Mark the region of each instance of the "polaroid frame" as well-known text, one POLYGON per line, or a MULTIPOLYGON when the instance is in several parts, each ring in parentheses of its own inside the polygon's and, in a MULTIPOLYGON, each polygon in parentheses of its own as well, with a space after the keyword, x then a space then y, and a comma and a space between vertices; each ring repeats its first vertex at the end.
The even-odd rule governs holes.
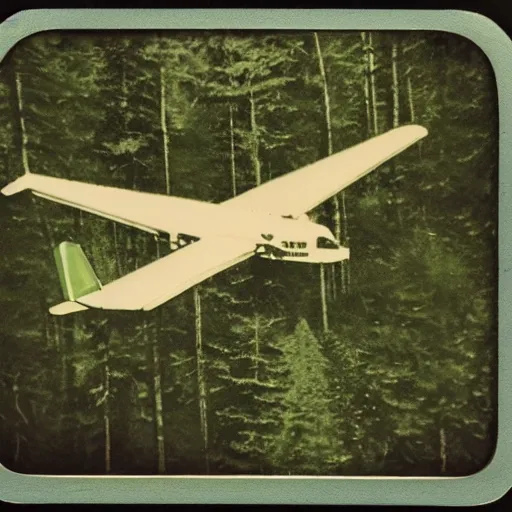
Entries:
POLYGON ((508 492, 512 484, 512 346, 509 339, 512 334, 512 42, 503 30, 486 17, 470 12, 451 10, 344 10, 252 9, 248 11, 241 9, 51 9, 21 11, 0 24, 0 60, 22 39, 40 32, 52 30, 113 30, 188 29, 371 30, 432 30, 454 33, 469 39, 485 53, 493 68, 497 84, 499 103, 499 261, 498 426, 497 446, 493 458, 485 468, 473 475, 461 477, 394 477, 218 476, 62 476, 18 474, 0 465, 0 500, 17 503, 71 503, 288 504, 432 505, 457 506, 485 504, 498 499, 508 492))

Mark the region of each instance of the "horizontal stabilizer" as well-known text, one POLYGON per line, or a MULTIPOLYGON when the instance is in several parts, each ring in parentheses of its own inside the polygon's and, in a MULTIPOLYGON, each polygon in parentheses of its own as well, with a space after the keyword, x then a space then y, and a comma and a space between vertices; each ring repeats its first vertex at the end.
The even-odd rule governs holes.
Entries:
POLYGON ((14 181, 10 183, 1 189, 1 193, 7 196, 13 195, 29 188, 30 186, 30 174, 25 174, 14 181))
POLYGON ((70 301, 66 301, 61 303, 50 308, 49 311, 52 315, 64 315, 72 313, 89 309, 89 308, 81 304, 74 302, 70 301))

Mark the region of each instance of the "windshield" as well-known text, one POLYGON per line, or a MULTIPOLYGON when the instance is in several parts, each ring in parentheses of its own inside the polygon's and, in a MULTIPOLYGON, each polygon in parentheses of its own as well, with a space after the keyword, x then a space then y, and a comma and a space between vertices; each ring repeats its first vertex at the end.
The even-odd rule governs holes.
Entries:
POLYGON ((337 243, 334 241, 328 238, 324 237, 319 237, 317 240, 317 248, 326 249, 337 249, 338 247, 337 243))

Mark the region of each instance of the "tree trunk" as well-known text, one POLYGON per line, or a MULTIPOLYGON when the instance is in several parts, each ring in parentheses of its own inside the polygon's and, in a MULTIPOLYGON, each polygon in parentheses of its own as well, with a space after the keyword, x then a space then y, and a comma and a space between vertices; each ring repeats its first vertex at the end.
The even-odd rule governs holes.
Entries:
MULTIPOLYGON (((327 140, 327 155, 330 156, 333 152, 332 127, 331 114, 331 110, 329 92, 323 57, 322 54, 318 34, 314 31, 314 35, 320 74, 322 79, 323 87, 324 108, 327 140)), ((333 203, 335 219, 335 236, 339 241, 341 238, 341 222, 339 202, 337 195, 333 197, 333 203)))
POLYGON ((334 301, 336 298, 336 285, 337 276, 336 269, 336 264, 332 264, 327 267, 328 275, 326 279, 327 295, 329 301, 334 301))
POLYGON ((164 158, 164 166, 166 189, 166 194, 170 196, 171 190, 169 160, 169 139, 167 123, 166 102, 166 88, 164 72, 164 67, 162 64, 160 67, 160 115, 162 138, 164 158))
POLYGON ((366 32, 361 32, 363 50, 364 54, 364 95, 366 111, 367 129, 367 138, 371 137, 372 131, 371 109, 370 100, 370 90, 369 71, 370 67, 369 60, 369 54, 367 40, 367 36, 366 32))
POLYGON ((75 339, 76 317, 62 317, 62 330, 60 338, 61 342, 61 382, 62 394, 65 400, 67 406, 70 410, 73 405, 73 395, 75 379, 74 377, 75 369, 72 363, 72 358, 75 339))
POLYGON ((261 164, 259 158, 259 139, 257 123, 256 118, 256 108, 253 90, 251 88, 250 93, 250 109, 251 131, 251 161, 253 165, 253 170, 254 170, 256 186, 261 185, 261 164))
MULTIPOLYGON (((15 72, 16 92, 21 140, 21 152, 23 169, 25 173, 30 173, 30 168, 28 154, 28 137, 25 123, 24 112, 23 91, 21 75, 15 72)), ((69 392, 70 374, 68 360, 68 354, 69 348, 66 342, 66 333, 61 333, 61 324, 58 319, 54 317, 53 321, 55 329, 55 344, 61 352, 62 391, 69 400, 69 392)), ((32 202, 39 223, 44 234, 49 251, 52 251, 56 244, 50 227, 44 215, 41 214, 35 197, 32 194, 32 202)))
POLYGON ((111 224, 113 225, 114 245, 116 268, 118 273, 118 277, 121 277, 122 275, 121 259, 119 249, 119 244, 117 227, 117 223, 115 221, 111 224))
MULTIPOLYGON (((379 130, 377 101, 376 82, 375 76, 376 72, 374 47, 373 46, 373 36, 371 32, 366 33, 363 31, 362 36, 365 53, 365 97, 367 112, 366 111, 369 137, 373 137, 378 135, 379 130)), ((377 177, 374 173, 370 179, 370 183, 376 192, 378 190, 377 181, 377 177)))
POLYGON ((406 72, 407 78, 406 83, 407 81, 407 93, 409 112, 410 123, 415 123, 415 109, 414 104, 413 91, 411 77, 411 67, 409 67, 406 72))
POLYGON ((378 111, 377 102, 376 81, 375 76, 376 72, 375 59, 375 53, 373 45, 373 39, 372 34, 370 31, 368 34, 369 58, 370 87, 371 95, 372 110, 373 122, 373 135, 375 136, 379 133, 378 124, 378 111))
MULTIPOLYGON (((341 206, 343 225, 342 235, 343 235, 339 241, 343 246, 348 247, 349 243, 348 232, 348 220, 346 204, 346 198, 344 190, 341 194, 341 206)), ((340 262, 341 280, 341 290, 343 294, 348 293, 350 281, 350 271, 349 260, 344 260, 340 262)))
MULTIPOLYGON (((333 151, 332 131, 331 112, 329 92, 324 62, 319 40, 318 32, 313 33, 317 55, 320 75, 322 80, 323 88, 324 110, 326 127, 327 143, 327 156, 332 155, 333 151)), ((339 198, 336 195, 331 198, 334 214, 335 236, 339 241, 341 238, 341 222, 339 198)), ((324 289, 326 294, 328 289, 333 298, 336 296, 336 290, 335 269, 333 265, 333 272, 324 273, 324 289)))
POLYGON ((20 390, 19 384, 18 386, 19 373, 15 376, 13 384, 12 390, 14 397, 14 404, 16 411, 21 419, 22 420, 18 419, 17 423, 16 436, 16 447, 14 457, 14 463, 18 464, 20 456, 21 442, 21 433, 24 429, 21 425, 21 421, 28 426, 29 422, 25 414, 20 406, 19 394, 20 390))
MULTIPOLYGON (((332 126, 329 90, 323 57, 319 39, 317 32, 314 32, 315 43, 319 65, 319 69, 322 80, 323 86, 324 107, 327 138, 327 149, 328 155, 333 155, 333 145, 332 126)), ((339 196, 335 195, 332 199, 334 212, 335 232, 336 239, 341 243, 346 236, 347 224, 347 219, 345 197, 345 193, 341 192, 341 206, 339 196), (342 228, 342 216, 343 218, 343 231, 342 228)), ((346 293, 346 267, 345 262, 340 262, 340 283, 342 293, 346 293)), ((336 280, 331 283, 332 292, 334 299, 337 294, 336 280)), ((334 276, 336 274, 334 265, 334 276)))
MULTIPOLYGON (((164 413, 163 408, 163 394, 161 380, 162 380, 161 371, 160 342, 160 330, 162 315, 162 310, 160 307, 157 311, 156 331, 154 334, 152 347, 154 403, 155 411, 155 421, 157 448, 158 474, 165 474, 166 470, 165 447, 164 413)), ((160 249, 157 236, 156 239, 156 252, 157 258, 160 258, 160 249)))
MULTIPOLYGON (((146 314, 143 313, 142 322, 142 331, 144 346, 151 346, 151 364, 153 388, 153 402, 154 422, 157 458, 157 466, 159 474, 165 474, 166 470, 165 455, 165 436, 164 425, 163 402, 163 395, 161 381, 161 363, 159 342, 160 338, 160 324, 156 321, 155 332, 153 332, 148 323, 146 314), (150 343, 149 334, 152 331, 152 339, 150 343)), ((156 257, 160 258, 160 249, 157 236, 155 237, 156 245, 156 257)), ((161 314, 161 310, 158 310, 156 314, 161 314)))
POLYGON ((45 341, 45 346, 49 348, 54 348, 54 341, 51 336, 50 322, 49 319, 48 306, 47 302, 46 297, 42 292, 40 298, 41 315, 43 319, 42 334, 45 341))
POLYGON ((325 117, 326 124, 327 142, 327 152, 329 156, 333 153, 332 130, 331 113, 329 93, 328 86, 323 57, 317 32, 313 32, 319 65, 319 69, 322 80, 323 86, 324 99, 325 117))
MULTIPOLYGON (((121 59, 122 70, 121 75, 121 93, 119 99, 119 108, 122 113, 122 122, 123 128, 122 135, 127 135, 128 131, 128 103, 129 95, 128 80, 126 74, 126 56, 124 53, 118 57, 121 59)), ((135 165, 128 165, 126 168, 127 170, 125 176, 125 188, 132 189, 136 188, 135 165)), ((130 239, 134 238, 130 230, 127 235, 130 239)), ((131 163, 133 164, 133 158, 131 163)))
MULTIPOLYGON (((58 320, 58 317, 54 315, 48 315, 51 317, 52 329, 54 337, 53 345, 55 349, 59 350, 59 349, 61 345, 61 329, 60 324, 58 320)), ((47 313, 48 313, 47 306, 47 304, 45 308, 47 313)))
POLYGON ((328 316, 326 296, 326 286, 325 265, 320 263, 320 278, 321 296, 322 318, 322 324, 324 333, 328 332, 329 328, 328 321, 328 316))
POLYGON ((104 371, 105 393, 103 417, 104 421, 104 435, 105 447, 104 451, 105 471, 108 475, 111 471, 111 406, 110 408, 111 403, 110 368, 110 332, 105 342, 105 362, 104 371))
MULTIPOLYGON (((15 73, 17 99, 21 140, 21 154, 24 173, 30 173, 30 168, 28 154, 28 137, 25 124, 24 113, 23 91, 21 77, 19 73, 15 73)), ((52 251, 55 244, 53 235, 45 217, 41 215, 40 211, 37 207, 37 203, 35 198, 32 194, 32 201, 40 224, 47 241, 50 251, 52 251)))
POLYGON ((259 369, 260 347, 260 333, 259 317, 256 312, 254 319, 254 332, 255 354, 256 359, 255 364, 255 372, 254 377, 257 382, 259 375, 259 369))
POLYGON ((232 104, 229 104, 230 126, 230 154, 231 174, 232 194, 234 198, 237 194, 236 168, 235 153, 234 132, 233 109, 232 104))
POLYGON ((440 448, 441 470, 441 474, 444 474, 446 471, 447 460, 446 449, 446 440, 444 428, 441 428, 439 433, 440 435, 440 448))
MULTIPOLYGON (((399 88, 398 65, 398 44, 393 41, 392 48, 392 82, 393 104, 393 120, 392 124, 393 128, 398 128, 400 121, 400 103, 399 88)), ((398 223, 401 228, 403 226, 402 209, 399 203, 399 194, 397 189, 400 185, 396 185, 392 187, 394 190, 395 200, 394 209, 396 213, 398 223)), ((396 165, 396 161, 393 159, 391 163, 391 167, 395 176, 396 165)))
MULTIPOLYGON (((409 66, 406 72, 406 82, 407 94, 409 113, 409 118, 411 123, 414 124, 416 121, 416 115, 415 108, 414 95, 411 76, 412 72, 412 68, 413 67, 409 66)), ((422 157, 422 150, 423 142, 424 141, 420 140, 417 145, 418 155, 421 161, 422 157)))
POLYGON ((397 128, 399 125, 399 116, 400 110, 399 95, 398 72, 398 46, 395 41, 392 46, 392 62, 393 94, 393 128, 397 128))
POLYGON ((200 422, 201 432, 203 440, 203 448, 205 463, 205 468, 206 474, 209 474, 209 457, 208 434, 207 407, 207 399, 206 384, 204 372, 204 355, 202 341, 202 318, 201 305, 200 286, 198 285, 193 288, 194 295, 195 317, 196 345, 197 377, 198 382, 199 402, 200 422))
MULTIPOLYGON (((166 470, 165 451, 164 421, 163 412, 163 398, 161 380, 159 342, 158 331, 153 337, 151 348, 152 350, 153 389, 154 397, 154 407, 155 429, 157 453, 158 474, 165 474, 166 470)), ((143 319, 143 329, 145 346, 149 343, 148 336, 148 326, 146 318, 143 319)))
MULTIPOLYGON (((124 52, 117 56, 121 61, 121 89, 119 97, 119 110, 122 116, 122 130, 119 136, 128 134, 128 82, 126 74, 126 58, 124 52)), ((134 232, 131 228, 124 232, 124 252, 123 265, 124 269, 129 271, 136 269, 136 262, 134 266, 135 257, 134 240, 134 232)), ((131 189, 135 189, 135 166, 132 164, 125 167, 127 169, 124 178, 124 188, 131 189)))
POLYGON ((15 74, 19 117, 21 136, 21 148, 23 169, 25 173, 29 173, 30 169, 28 157, 28 152, 27 148, 28 142, 28 138, 25 125, 24 112, 23 102, 22 87, 21 77, 19 73, 15 74))

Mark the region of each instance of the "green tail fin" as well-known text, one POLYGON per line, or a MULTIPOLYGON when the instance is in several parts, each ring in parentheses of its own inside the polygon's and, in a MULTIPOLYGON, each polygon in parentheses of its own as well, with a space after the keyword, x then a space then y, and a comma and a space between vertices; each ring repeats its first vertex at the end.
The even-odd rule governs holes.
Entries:
POLYGON ((103 288, 101 284, 85 255, 80 245, 70 242, 62 242, 59 246, 54 249, 54 254, 59 277, 64 296, 66 300, 73 301, 83 296, 103 288))

